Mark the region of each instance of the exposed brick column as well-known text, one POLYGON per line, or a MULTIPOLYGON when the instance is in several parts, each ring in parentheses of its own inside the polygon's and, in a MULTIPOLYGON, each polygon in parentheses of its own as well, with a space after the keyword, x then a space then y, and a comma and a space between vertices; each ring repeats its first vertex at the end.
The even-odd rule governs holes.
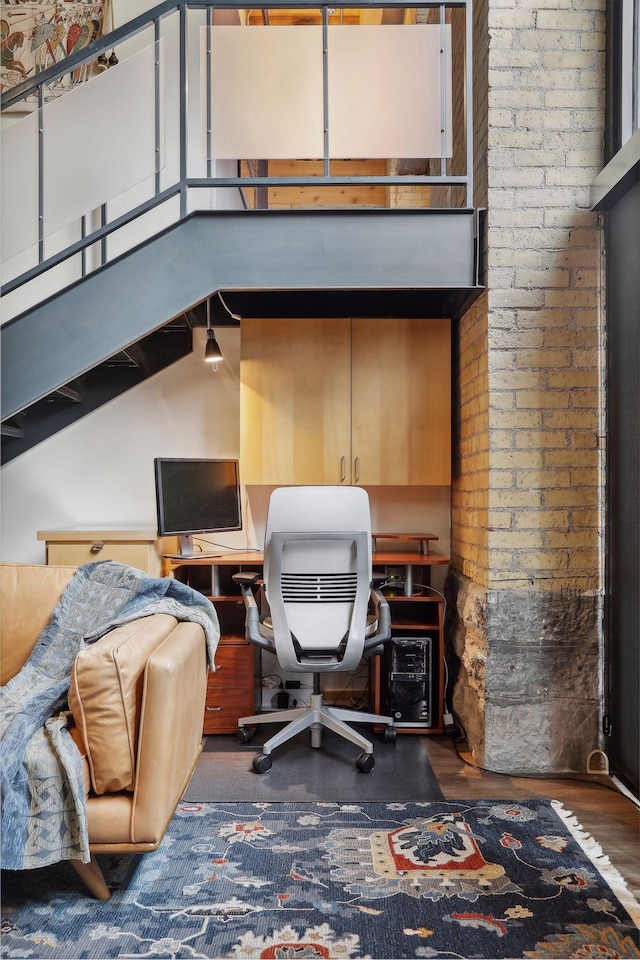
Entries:
MULTIPOLYGON (((583 769, 587 753, 598 745, 600 654, 600 558, 599 383, 599 284, 600 237, 595 217, 589 210, 589 185, 601 165, 604 118, 604 0, 487 0, 488 39, 482 36, 484 4, 476 5, 476 56, 481 64, 488 49, 487 78, 486 163, 476 154, 476 175, 480 183, 486 168, 488 227, 486 331, 482 330, 482 299, 460 323, 458 386, 460 407, 453 501, 451 596, 457 598, 453 639, 461 667, 454 698, 476 755, 486 766, 510 771, 583 769), (476 389, 486 375, 486 396, 476 389), (474 422, 480 424, 475 440, 470 432, 474 422)), ((482 142, 482 105, 475 102, 476 136, 482 142)))

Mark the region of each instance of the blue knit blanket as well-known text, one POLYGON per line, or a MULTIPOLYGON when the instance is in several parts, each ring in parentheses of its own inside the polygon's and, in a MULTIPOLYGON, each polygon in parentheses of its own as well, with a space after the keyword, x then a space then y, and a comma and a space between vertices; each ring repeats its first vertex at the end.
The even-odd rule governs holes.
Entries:
POLYGON ((220 630, 215 608, 206 598, 178 580, 151 577, 134 568, 110 560, 81 566, 69 583, 24 667, 1 690, 0 735, 2 814, 1 856, 3 869, 14 870, 36 868, 67 859, 90 860, 81 755, 69 732, 67 696, 73 663, 78 652, 116 626, 157 613, 169 614, 181 621, 195 621, 204 628, 209 666, 213 666, 220 630))

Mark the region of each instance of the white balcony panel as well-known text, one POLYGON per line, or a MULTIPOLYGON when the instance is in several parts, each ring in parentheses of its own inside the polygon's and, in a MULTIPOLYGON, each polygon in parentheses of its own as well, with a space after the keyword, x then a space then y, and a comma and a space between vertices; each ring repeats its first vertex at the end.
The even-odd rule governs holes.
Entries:
MULTIPOLYGON (((2 148, 0 152, 1 170, 1 203, 2 207, 1 230, 2 260, 5 264, 18 254, 38 245, 38 114, 34 113, 12 123, 2 130, 2 148)), ((33 263, 27 262, 23 269, 28 269, 33 263)), ((37 259, 37 249, 34 255, 37 259)))
POLYGON ((155 75, 156 44, 151 44, 131 57, 51 103, 44 110, 45 161, 44 166, 44 220, 46 233, 50 234, 118 196, 154 173, 158 160, 155 149, 155 113, 154 109, 155 75))
MULTIPOLYGON (((425 24, 409 26, 329 26, 328 31, 329 156, 335 158, 423 158, 452 156, 451 27, 425 24)), ((302 27, 228 27, 201 28, 202 128, 203 156, 207 156, 206 80, 207 76, 207 31, 210 37, 211 117, 211 157, 221 159, 317 159, 324 156, 324 137, 322 28, 306 25, 302 27)))
POLYGON ((442 156, 442 127, 446 133, 446 156, 451 156, 451 32, 449 24, 445 28, 446 40, 441 54, 441 30, 440 25, 424 25, 330 26, 328 31, 329 119, 330 156, 334 157, 399 158, 430 158, 442 156), (444 92, 440 78, 444 75, 446 79, 444 92))
MULTIPOLYGON (((211 156, 218 159, 313 159, 323 157, 322 28, 317 26, 293 27, 224 27, 211 28, 211 156)), ((201 76, 206 84, 206 26, 201 30, 201 76)), ((207 156, 206 115, 203 119, 203 155, 207 156)), ((202 101, 205 108, 206 98, 203 93, 202 101)))

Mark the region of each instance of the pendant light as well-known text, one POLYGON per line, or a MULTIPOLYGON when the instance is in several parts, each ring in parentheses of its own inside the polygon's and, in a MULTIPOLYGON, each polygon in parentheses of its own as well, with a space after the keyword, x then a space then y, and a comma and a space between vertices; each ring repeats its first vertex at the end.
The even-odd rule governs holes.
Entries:
POLYGON ((214 364, 213 371, 217 370, 217 363, 224 359, 220 348, 215 337, 215 334, 211 326, 210 311, 210 300, 208 297, 207 302, 207 336, 204 359, 208 363, 214 364))

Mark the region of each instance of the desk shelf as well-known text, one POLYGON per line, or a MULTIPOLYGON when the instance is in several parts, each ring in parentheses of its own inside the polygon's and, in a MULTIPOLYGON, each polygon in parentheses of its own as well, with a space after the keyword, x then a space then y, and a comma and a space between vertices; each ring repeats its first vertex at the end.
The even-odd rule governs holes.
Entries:
MULTIPOLYGON (((256 675, 261 685, 259 648, 247 642, 244 633, 245 612, 240 589, 232 581, 233 574, 241 571, 262 574, 263 554, 251 551, 231 551, 222 555, 185 557, 163 556, 163 575, 175 577, 203 593, 214 605, 220 622, 221 634, 216 660, 223 668, 209 674, 203 733, 234 733, 239 718, 255 712, 256 675)), ((432 713, 431 724, 400 725, 399 733, 438 734, 443 732, 443 656, 444 652, 443 615, 444 602, 441 596, 428 585, 431 566, 448 564, 449 558, 430 550, 428 554, 412 552, 373 553, 373 571, 383 573, 391 567, 403 570, 403 588, 398 587, 398 594, 387 598, 390 606, 393 638, 430 637, 432 641, 432 676, 431 681, 432 713), (403 592, 408 586, 413 591, 409 597, 403 592), (422 584, 420 592, 413 592, 416 584, 422 584)), ((389 675, 390 644, 383 655, 369 660, 369 710, 385 714, 389 708, 389 675)))

